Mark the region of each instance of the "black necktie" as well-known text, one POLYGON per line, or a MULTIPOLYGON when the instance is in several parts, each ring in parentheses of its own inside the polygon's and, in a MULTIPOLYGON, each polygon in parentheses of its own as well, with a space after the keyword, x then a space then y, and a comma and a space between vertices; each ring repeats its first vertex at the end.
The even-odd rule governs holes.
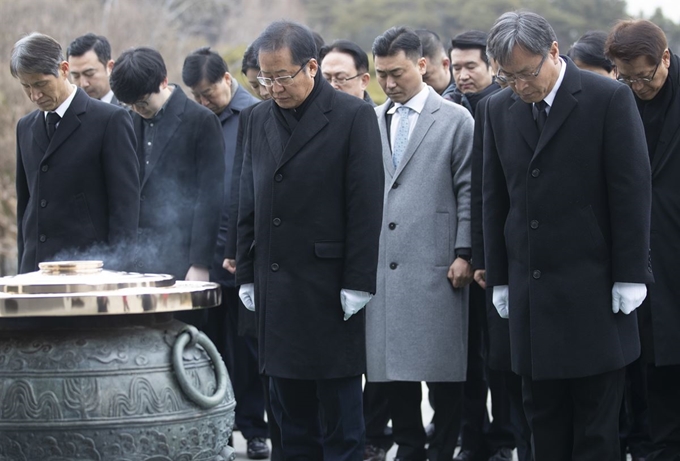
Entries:
POLYGON ((540 135, 545 125, 548 115, 547 110, 548 104, 543 100, 533 104, 533 113, 537 128, 540 135))
POLYGON ((50 139, 52 138, 56 129, 57 124, 62 118, 55 112, 48 112, 46 119, 47 134, 50 139))

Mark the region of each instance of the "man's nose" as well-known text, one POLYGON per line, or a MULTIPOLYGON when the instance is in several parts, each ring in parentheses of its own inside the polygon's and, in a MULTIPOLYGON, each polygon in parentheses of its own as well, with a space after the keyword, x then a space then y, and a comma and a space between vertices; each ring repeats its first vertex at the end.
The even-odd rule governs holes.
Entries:
POLYGON ((33 102, 37 101, 42 97, 42 93, 39 89, 35 88, 32 88, 30 91, 30 98, 33 102))

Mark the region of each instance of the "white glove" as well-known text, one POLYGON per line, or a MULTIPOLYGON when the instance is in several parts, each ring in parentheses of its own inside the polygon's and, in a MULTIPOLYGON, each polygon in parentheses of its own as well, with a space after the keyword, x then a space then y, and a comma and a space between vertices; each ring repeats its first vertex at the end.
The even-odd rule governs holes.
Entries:
POLYGON ((245 307, 250 311, 255 311, 254 283, 246 283, 248 284, 241 285, 239 291, 239 296, 245 307))
POLYGON ((639 307, 646 297, 647 293, 646 285, 641 283, 615 282, 612 289, 612 309, 615 314, 620 311, 627 315, 634 311, 638 307, 639 307))
POLYGON ((505 319, 509 318, 509 289, 508 285, 502 285, 500 286, 494 286, 493 289, 492 301, 500 317, 505 319))
POLYGON ((342 289, 340 294, 341 302, 344 313, 344 320, 346 321, 353 315, 363 309, 373 296, 373 295, 367 292, 347 289, 342 289))

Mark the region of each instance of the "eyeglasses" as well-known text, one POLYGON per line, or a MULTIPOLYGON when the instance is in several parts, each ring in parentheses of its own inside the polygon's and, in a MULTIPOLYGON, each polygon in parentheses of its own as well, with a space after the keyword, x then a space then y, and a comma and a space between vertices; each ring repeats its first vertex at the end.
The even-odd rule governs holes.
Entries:
POLYGON ((633 79, 623 76, 617 72, 617 80, 622 83, 627 84, 625 85, 631 86, 636 83, 640 82, 641 83, 649 83, 653 80, 661 62, 661 60, 656 66, 653 72, 652 72, 651 76, 647 77, 641 77, 633 79))
POLYGON ((258 74, 257 79, 260 84, 266 87, 272 87, 275 82, 281 86, 287 86, 293 83, 293 79, 304 69, 311 59, 310 57, 293 75, 288 76, 284 76, 273 78, 274 79, 261 76, 261 70, 258 74))
POLYGON ((516 80, 527 81, 531 81, 537 78, 540 73, 542 66, 549 55, 547 53, 542 59, 537 68, 535 72, 518 74, 516 75, 501 74, 502 70, 500 68, 496 75, 496 80, 504 84, 512 85, 516 83, 516 80))
POLYGON ((345 85, 347 82, 361 76, 362 74, 357 74, 356 76, 350 77, 344 78, 346 77, 340 77, 329 75, 324 75, 324 78, 330 83, 335 83, 341 86, 345 85))
POLYGON ((137 108, 138 109, 143 109, 141 110, 148 108, 149 104, 149 101, 152 95, 150 94, 145 98, 129 104, 125 103, 123 103, 123 107, 127 108, 132 109, 133 106, 137 108))

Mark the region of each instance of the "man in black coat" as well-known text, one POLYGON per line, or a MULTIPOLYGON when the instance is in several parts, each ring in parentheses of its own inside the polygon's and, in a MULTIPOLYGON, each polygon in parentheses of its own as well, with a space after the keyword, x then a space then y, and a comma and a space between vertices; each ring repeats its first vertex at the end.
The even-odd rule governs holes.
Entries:
POLYGON ((375 288, 384 178, 379 131, 372 107, 359 99, 334 90, 321 76, 316 58, 317 52, 311 31, 299 24, 282 21, 269 25, 256 42, 261 70, 258 80, 267 87, 273 98, 256 106, 250 115, 241 177, 236 278, 244 304, 258 313, 260 371, 271 377, 272 407, 281 430, 284 459, 362 460, 365 432, 362 412, 361 383, 366 364, 364 308, 375 288))
POLYGON ((114 249, 119 247, 122 252, 129 251, 136 239, 139 205, 139 178, 134 143, 134 134, 129 116, 123 109, 91 99, 68 81, 69 65, 63 58, 61 46, 50 36, 34 33, 18 41, 11 52, 11 74, 21 82, 27 95, 40 108, 19 120, 17 127, 17 170, 16 177, 19 273, 37 270, 40 262, 52 259, 75 259, 85 256, 103 258, 108 268, 129 269, 124 262, 126 254, 116 257, 114 249))
POLYGON ((73 40, 67 49, 67 57, 69 64, 71 77, 76 86, 80 87, 91 97, 108 103, 120 105, 118 100, 111 89, 109 79, 114 62, 111 57, 111 45, 106 37, 88 33, 73 40))
POLYGON ((223 197, 224 168, 224 143, 219 120, 214 113, 190 100, 178 86, 168 84, 166 67, 160 54, 152 48, 140 47, 125 51, 117 60, 111 75, 111 86, 118 99, 131 107, 140 167, 141 186, 139 232, 139 271, 170 274, 181 280, 208 281, 215 250, 223 197))
POLYGON ((646 368, 647 379, 648 409, 653 452, 645 459, 655 461, 680 460, 680 344, 677 339, 680 328, 680 288, 675 277, 679 268, 678 255, 680 224, 678 186, 677 182, 680 174, 680 58, 669 50, 665 34, 657 25, 645 20, 621 21, 612 29, 606 42, 606 52, 616 65, 618 79, 632 88, 644 127, 651 163, 652 185, 651 258, 655 275, 655 283, 649 286, 649 296, 639 311, 643 360, 649 364, 646 368))
POLYGON ((567 58, 560 56, 554 31, 545 19, 528 11, 501 15, 490 31, 486 52, 499 64, 498 79, 507 81, 511 87, 490 97, 487 107, 484 143, 483 215, 487 286, 493 287, 493 301, 501 316, 509 315, 512 367, 522 377, 524 405, 532 435, 535 461, 614 460, 619 459, 618 417, 622 399, 625 367, 639 356, 640 350, 635 311, 646 295, 645 284, 653 280, 648 258, 651 182, 644 132, 630 89, 612 80, 578 68, 567 58))

